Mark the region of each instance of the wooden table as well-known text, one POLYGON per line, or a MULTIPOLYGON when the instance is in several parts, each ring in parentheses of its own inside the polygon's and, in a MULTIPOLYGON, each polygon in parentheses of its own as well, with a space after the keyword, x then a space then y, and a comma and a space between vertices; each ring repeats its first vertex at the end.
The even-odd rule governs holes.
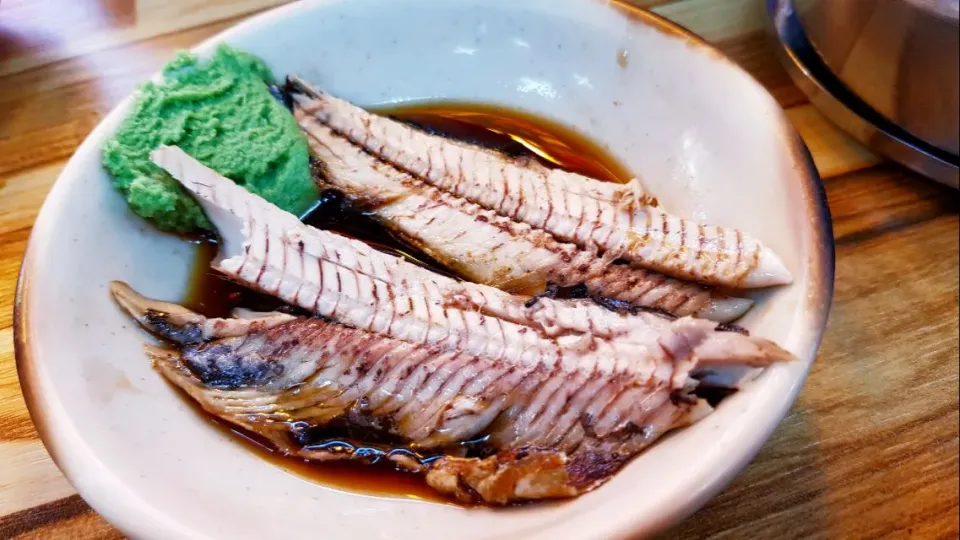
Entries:
MULTIPOLYGON (((744 66, 774 93, 808 144, 826 184, 835 227, 837 253, 836 298, 822 349, 798 402, 754 462, 723 494, 664 538, 800 538, 957 537, 958 533, 958 208, 958 195, 871 155, 825 121, 792 84, 776 62, 763 34, 764 14, 762 0, 640 0, 643 4, 703 35, 744 66)), ((47 456, 26 411, 15 372, 12 339, 12 305, 18 268, 37 210, 68 157, 104 114, 181 48, 188 47, 254 13, 282 2, 275 0, 0 0, 0 365, 0 538, 112 538, 120 536, 78 497, 47 456)))

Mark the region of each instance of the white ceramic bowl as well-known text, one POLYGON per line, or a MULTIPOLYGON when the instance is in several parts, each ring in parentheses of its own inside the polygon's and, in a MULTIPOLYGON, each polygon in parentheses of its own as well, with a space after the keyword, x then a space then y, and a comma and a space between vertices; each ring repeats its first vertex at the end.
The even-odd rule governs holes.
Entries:
POLYGON ((52 457, 87 502, 121 530, 134 538, 288 539, 302 537, 437 539, 542 538, 606 539, 649 533, 689 514, 728 483, 756 453, 795 399, 817 348, 832 297, 833 251, 829 217, 820 183, 804 147, 772 98, 748 75, 688 32, 652 15, 623 5, 585 0, 327 0, 296 3, 253 18, 200 45, 196 50, 205 54, 222 41, 262 56, 278 74, 297 74, 362 105, 442 98, 507 104, 559 120, 607 146, 674 213, 751 231, 780 254, 797 279, 793 285, 762 294, 743 323, 756 334, 775 339, 802 361, 774 367, 700 423, 672 435, 638 457, 602 487, 573 501, 508 509, 466 509, 457 506, 348 493, 309 482, 257 457, 198 416, 151 368, 141 348, 145 338, 115 307, 106 291, 109 280, 124 279, 145 295, 175 300, 183 294, 194 247, 177 238, 161 234, 130 213, 100 165, 100 147, 129 109, 129 99, 112 112, 82 144, 53 188, 37 220, 22 270, 16 316, 17 365, 31 414, 52 457))

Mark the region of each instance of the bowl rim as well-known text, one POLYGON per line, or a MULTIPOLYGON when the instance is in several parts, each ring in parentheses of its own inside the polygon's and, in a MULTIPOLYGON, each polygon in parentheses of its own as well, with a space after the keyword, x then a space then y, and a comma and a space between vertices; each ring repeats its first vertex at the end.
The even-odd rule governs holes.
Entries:
MULTIPOLYGON (((807 365, 796 377, 789 389, 771 404, 763 424, 755 430, 756 435, 727 465, 712 473, 692 496, 679 501, 655 519, 644 520, 628 516, 605 531, 613 537, 645 536, 673 525, 688 517, 730 484, 753 459, 778 426, 796 399, 819 349, 833 300, 835 265, 835 249, 831 215, 824 186, 808 148, 778 104, 776 128, 784 135, 791 164, 803 182, 803 198, 811 223, 810 294, 806 302, 811 311, 810 359, 802 359, 807 365)), ((35 244, 39 243, 37 229, 44 230, 53 219, 48 202, 66 188, 64 178, 77 154, 92 151, 88 149, 111 121, 128 108, 136 89, 107 113, 74 151, 45 198, 33 225, 19 270, 14 300, 13 327, 15 365, 25 403, 40 439, 53 461, 76 490, 76 472, 65 465, 64 455, 69 451, 59 446, 54 425, 63 425, 64 419, 54 419, 43 402, 43 384, 36 370, 37 362, 30 347, 26 305, 30 292, 30 272, 34 265, 35 244)), ((679 24, 626 0, 601 0, 630 20, 682 40, 714 60, 722 62, 757 85, 766 95, 770 94, 752 75, 699 35, 679 24)), ((228 40, 232 35, 300 10, 314 8, 337 0, 303 0, 269 9, 249 17, 201 41, 187 50, 194 52, 228 40)), ((114 513, 108 519, 106 509, 99 504, 90 504, 96 512, 131 537, 149 537, 166 534, 182 535, 185 531, 175 526, 176 520, 162 520, 170 524, 164 532, 126 517, 120 525, 114 513)), ((148 501, 144 501, 143 515, 154 512, 148 501)), ((570 0, 590 4, 596 0, 570 0)))

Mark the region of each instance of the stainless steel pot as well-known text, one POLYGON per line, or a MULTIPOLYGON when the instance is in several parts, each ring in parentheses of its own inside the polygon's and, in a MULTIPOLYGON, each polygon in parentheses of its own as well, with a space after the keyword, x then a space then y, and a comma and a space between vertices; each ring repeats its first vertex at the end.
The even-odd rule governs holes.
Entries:
POLYGON ((866 144, 924 174, 956 187, 960 184, 960 32, 960 0, 768 0, 769 11, 783 51, 782 57, 800 87, 810 95, 812 102, 828 116, 866 144))

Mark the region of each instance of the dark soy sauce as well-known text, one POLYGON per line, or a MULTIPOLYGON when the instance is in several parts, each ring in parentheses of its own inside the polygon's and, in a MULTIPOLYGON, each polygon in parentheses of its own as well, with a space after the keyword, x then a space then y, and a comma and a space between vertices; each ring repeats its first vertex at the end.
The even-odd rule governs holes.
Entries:
POLYGON ((186 400, 197 413, 208 418, 213 426, 229 438, 238 442, 262 459, 288 472, 306 480, 331 488, 369 495, 382 495, 445 503, 453 503, 427 485, 421 476, 400 471, 387 464, 369 465, 357 462, 345 461, 324 463, 312 462, 289 456, 277 451, 267 442, 255 434, 230 424, 203 411, 195 401, 187 396, 186 400))
MULTIPOLYGON (((378 109, 373 112, 409 123, 427 131, 493 148, 513 156, 534 159, 549 167, 558 167, 606 181, 625 182, 632 178, 627 169, 603 148, 573 131, 550 121, 525 113, 495 106, 460 103, 429 103, 378 109)), ((417 475, 400 472, 387 465, 372 466, 348 462, 310 463, 282 455, 251 434, 211 417, 212 422, 268 461, 298 476, 323 485, 354 492, 439 501, 444 500, 417 475)), ((209 267, 217 249, 215 239, 200 241, 185 306, 210 317, 228 317, 232 308, 241 307, 262 311, 279 310, 299 312, 271 297, 257 293, 222 278, 209 267)), ((317 204, 303 219, 304 223, 362 240, 381 250, 400 256, 440 273, 448 274, 425 254, 402 243, 370 216, 353 208, 338 191, 323 192, 317 204)))
POLYGON ((570 129, 557 123, 525 112, 488 105, 439 102, 398 106, 387 109, 380 109, 373 112, 406 122, 431 132, 493 148, 508 154, 535 158, 550 167, 557 167, 601 180, 624 183, 634 177, 626 167, 601 146, 570 129))

